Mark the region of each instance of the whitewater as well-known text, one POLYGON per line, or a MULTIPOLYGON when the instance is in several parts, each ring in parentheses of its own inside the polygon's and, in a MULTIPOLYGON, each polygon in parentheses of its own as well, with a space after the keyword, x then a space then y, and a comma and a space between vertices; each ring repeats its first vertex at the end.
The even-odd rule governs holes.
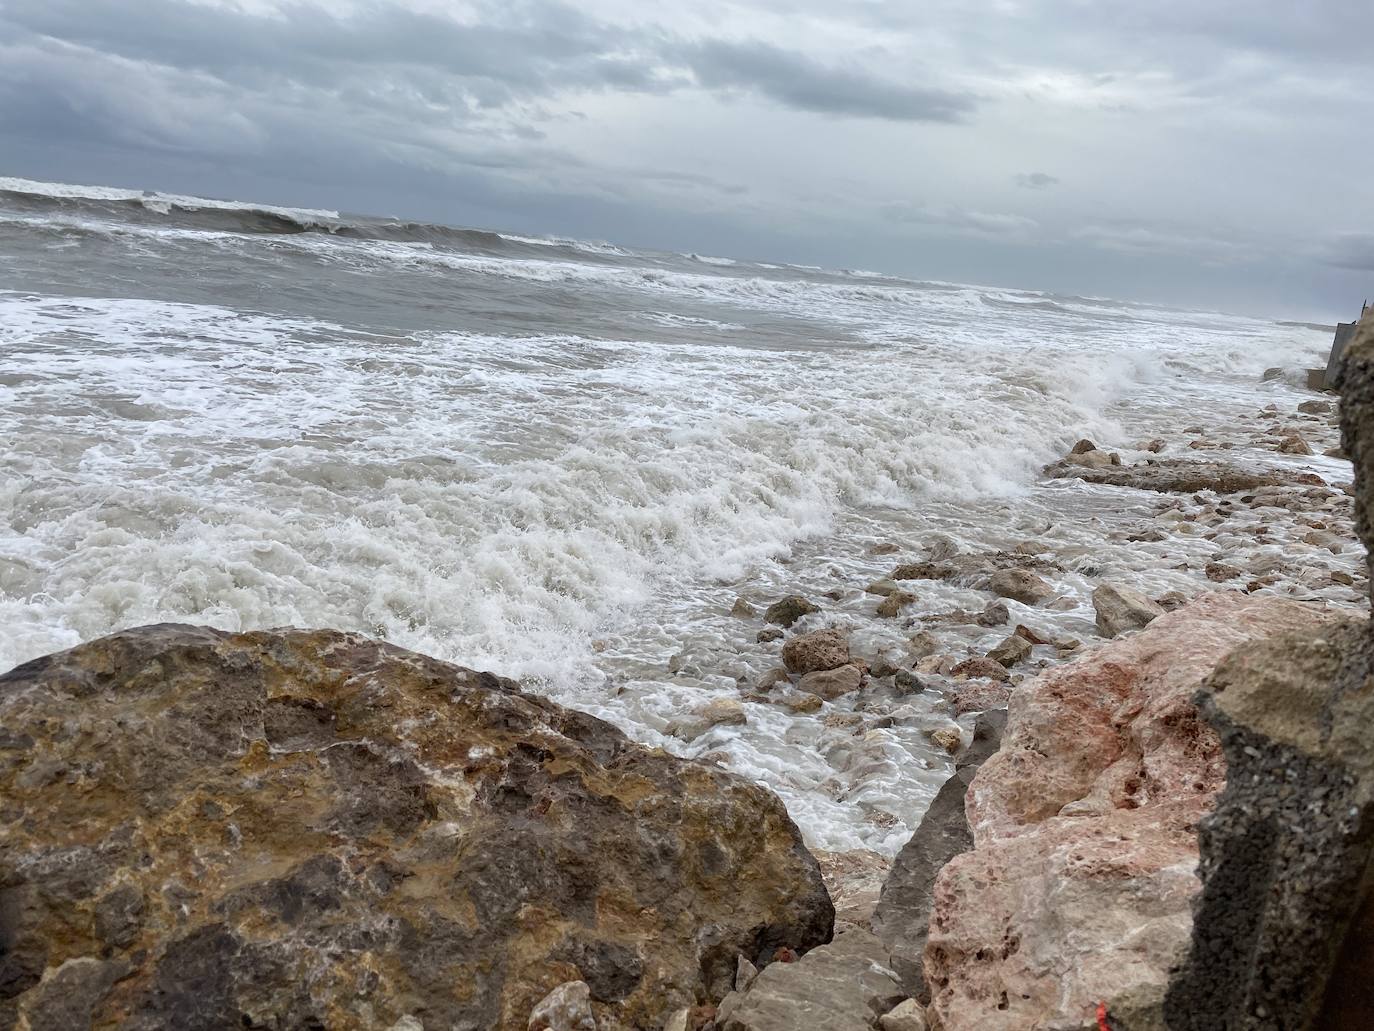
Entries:
MULTIPOLYGON (((1040 469, 1079 438, 1136 439, 1298 396, 1292 383, 1260 380, 1265 367, 1319 364, 1329 335, 1256 317, 700 256, 163 194, 0 179, 0 670, 124 627, 170 620, 236 630, 290 625, 345 628, 520 681, 529 689, 611 720, 639 740, 686 756, 708 755, 778 791, 814 846, 891 853, 904 841, 951 766, 926 733, 951 719, 936 697, 916 696, 907 719, 863 728, 748 701, 748 721, 685 742, 667 730, 709 699, 733 697, 778 663, 751 623, 728 614, 740 596, 759 608, 790 592, 815 598, 875 649, 901 638, 855 587, 887 574, 886 544, 916 556, 929 549, 996 550, 1035 536, 1082 556, 1055 584, 1078 605, 1036 616, 1069 633, 1092 625, 1087 574, 1102 571, 1093 533, 1131 517, 1108 492, 1040 480, 1040 469)), ((1179 582, 1145 546, 1111 557, 1117 577, 1162 592, 1179 582)), ((977 592, 931 583, 922 600, 937 610, 981 605, 977 592)))

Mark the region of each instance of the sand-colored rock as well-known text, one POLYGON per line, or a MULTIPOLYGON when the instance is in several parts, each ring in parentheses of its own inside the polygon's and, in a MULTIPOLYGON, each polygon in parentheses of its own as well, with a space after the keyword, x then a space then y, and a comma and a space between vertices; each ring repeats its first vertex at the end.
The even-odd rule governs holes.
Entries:
POLYGON ((833 669, 815 671, 802 676, 796 685, 799 690, 828 701, 859 690, 863 683, 863 672, 857 665, 847 664, 833 669))
POLYGON ((794 595, 790 595, 770 605, 764 612, 764 622, 785 627, 790 627, 801 618, 819 612, 819 607, 804 598, 794 595))
POLYGON ((848 636, 844 631, 836 629, 827 629, 799 635, 786 642, 782 651, 783 662, 788 671, 794 674, 803 675, 818 671, 831 670, 850 662, 850 654, 848 636))
POLYGON ((918 599, 915 595, 905 591, 898 590, 887 595, 879 604, 876 609, 876 614, 881 617, 888 618, 893 618, 897 616, 906 608, 916 603, 918 599))
POLYGON ((1001 597, 1008 598, 1029 605, 1037 605, 1054 596, 1054 591, 1051 585, 1042 578, 1026 569, 1006 569, 994 573, 988 580, 987 589, 1001 597))
POLYGON ((596 1020, 591 1008, 590 987, 584 981, 571 981, 558 986, 537 1004, 528 1021, 527 1031, 596 1031, 596 1020))
POLYGON ((520 692, 517 685, 355 635, 328 631, 228 633, 166 624, 131 630, 19 667, 0 678, 0 1013, 26 1027, 193 1028, 524 1028, 536 1005, 561 983, 583 981, 602 1026, 658 1027, 676 1008, 721 998, 731 987, 739 953, 761 961, 782 945, 802 951, 829 939, 833 913, 817 867, 777 797, 740 777, 637 746, 609 724, 520 692))
POLYGON ((1166 612, 1162 607, 1138 591, 1118 584, 1103 584, 1094 590, 1092 597, 1098 630, 1104 637, 1115 637, 1132 630, 1138 630, 1166 612))
POLYGON ((1111 643, 1023 684, 1011 698, 1008 727, 1000 749, 981 769, 968 791, 967 810, 976 848, 951 860, 938 877, 924 967, 937 1025, 948 1031, 1021 1031, 1034 1027, 1091 1028, 1095 1005, 1102 1000, 1141 1021, 1157 1016, 1169 970, 1186 949, 1197 882, 1197 822, 1210 808, 1226 772, 1217 736, 1198 716, 1191 696, 1222 655, 1273 633, 1318 626, 1326 618, 1300 603, 1221 592, 1202 596, 1131 637, 1111 643))
POLYGON ((959 678, 975 679, 979 678, 1005 682, 1010 678, 1005 666, 994 658, 981 656, 976 656, 964 660, 955 665, 951 672, 954 677, 959 678))

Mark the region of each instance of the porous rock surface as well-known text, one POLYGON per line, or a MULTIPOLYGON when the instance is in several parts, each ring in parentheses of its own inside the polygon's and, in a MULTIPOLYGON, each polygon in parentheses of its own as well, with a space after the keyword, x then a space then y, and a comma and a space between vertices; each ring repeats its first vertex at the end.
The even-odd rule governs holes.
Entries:
POLYGON ((982 767, 968 790, 967 813, 975 847, 948 862, 937 878, 923 970, 932 994, 932 1026, 951 1031, 1023 1031, 1027 1028, 1092 1028, 1097 1003, 1106 1001, 1117 1031, 1157 1029, 1167 974, 1186 950, 1197 883, 1197 822, 1210 808, 1225 778, 1225 767, 1216 733, 1199 717, 1192 697, 1204 677, 1231 650, 1279 632, 1316 629, 1331 616, 1282 599, 1223 593, 1204 595, 1139 632, 1037 676, 1013 694, 1003 746, 982 767))
POLYGON ((719 999, 731 989, 738 954, 762 961, 783 945, 802 952, 830 939, 833 912, 816 864, 776 796, 710 765, 683 761, 635 745, 609 724, 518 691, 515 684, 347 633, 293 630, 239 634, 163 624, 127 631, 18 667, 0 678, 0 1027, 157 1029, 282 1028, 524 1028, 536 1004, 561 983, 585 981, 601 1029, 656 1027, 676 1008, 719 999))

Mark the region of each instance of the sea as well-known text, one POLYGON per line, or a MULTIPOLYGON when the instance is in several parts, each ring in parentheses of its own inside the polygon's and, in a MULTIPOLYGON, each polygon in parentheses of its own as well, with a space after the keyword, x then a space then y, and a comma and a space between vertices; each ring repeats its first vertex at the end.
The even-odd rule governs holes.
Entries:
MULTIPOLYGON (((1293 370, 1324 364, 1330 329, 1236 314, 703 255, 158 193, 0 178, 0 670, 126 627, 169 620, 238 630, 284 626, 339 627, 519 680, 525 688, 610 720, 638 741, 687 757, 707 757, 778 792, 813 847, 892 854, 906 840, 952 763, 928 735, 953 719, 939 690, 869 709, 845 698, 812 715, 749 699, 759 678, 778 665, 778 644, 756 641, 762 622, 729 614, 740 597, 756 609, 794 592, 822 605, 808 625, 847 625, 861 654, 899 653, 912 627, 877 618, 867 586, 901 560, 952 550, 979 553, 1038 541, 1063 559, 1054 611, 1014 608, 1014 618, 1049 632, 1092 638, 1091 585, 1104 574, 1155 592, 1196 584, 1158 544, 1109 544, 1113 530, 1153 517, 1157 500, 1043 477, 1040 470, 1083 436, 1130 451, 1132 442, 1232 422, 1272 402, 1290 409, 1302 396, 1293 370), (674 726, 715 698, 743 698, 747 720, 686 741, 674 726)), ((918 584, 922 612, 981 609, 987 596, 947 583, 918 584)), ((1008 630, 971 627, 957 643, 973 652, 996 643, 1008 630)), ((1328 474, 1332 459, 1282 457, 1328 474)))

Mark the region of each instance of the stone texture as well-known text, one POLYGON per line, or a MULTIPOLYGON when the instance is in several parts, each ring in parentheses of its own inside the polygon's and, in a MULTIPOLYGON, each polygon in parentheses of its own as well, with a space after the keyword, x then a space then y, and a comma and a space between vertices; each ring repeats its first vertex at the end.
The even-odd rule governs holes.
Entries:
POLYGON ((761 961, 783 945, 802 951, 828 940, 834 915, 817 867, 776 796, 720 769, 644 749, 604 722, 520 692, 515 684, 353 635, 328 631, 226 632, 167 625, 130 630, 14 669, 0 683, 0 1026, 154 1028, 524 1028, 537 1003, 564 981, 583 980, 602 1028, 659 1026, 671 1011, 726 994, 740 953, 761 961))
POLYGON ((764 622, 790 628, 794 623, 805 616, 819 612, 819 607, 799 596, 792 595, 786 597, 771 605, 765 610, 764 622))
POLYGON ((1195 493, 1208 490, 1223 494, 1237 493, 1265 486, 1278 486, 1302 482, 1295 473, 1287 471, 1271 470, 1255 471, 1217 462, 1174 459, 1153 459, 1135 465, 1094 468, 1063 462, 1046 467, 1045 474, 1052 478, 1078 478, 1089 482, 1166 493, 1195 493))
POLYGON ((1054 590, 1050 584, 1034 573, 1024 569, 1008 569, 996 572, 988 580, 987 589, 1000 596, 1029 605, 1037 605, 1054 596, 1054 590))
POLYGON ((1104 637, 1116 637, 1125 632, 1141 629, 1166 612, 1163 608, 1143 594, 1125 586, 1114 584, 1103 584, 1094 590, 1092 597, 1098 630, 1104 637))
POLYGON ((1222 655, 1275 633, 1316 629, 1328 618, 1299 603, 1232 593, 1206 594, 1128 638, 1111 643, 1021 685, 1011 699, 1008 727, 1000 750, 984 764, 969 789, 966 809, 976 848, 949 861, 938 877, 924 965, 936 1025, 947 1031, 1021 1031, 1033 1027, 1090 1028, 1095 1005, 1104 999, 1117 1029, 1162 1028, 1159 1013, 1168 972, 1186 950, 1196 890, 1197 825, 1222 784, 1225 768, 1216 734, 1199 717, 1191 696, 1222 655))
POLYGON ((527 1031, 596 1031, 596 1021, 591 1008, 590 987, 583 981, 571 981, 558 986, 537 1004, 528 1021, 527 1031))
POLYGON ((859 690, 863 683, 863 673, 858 666, 849 664, 830 670, 820 670, 807 674, 800 679, 796 685, 799 690, 826 700, 833 700, 843 695, 859 690))
POLYGON ((880 1018, 879 1023, 880 1031, 927 1031, 928 1026, 924 1014, 924 1009, 915 999, 908 999, 899 1005, 889 1013, 880 1018))
POLYGON ((774 962, 762 969, 746 991, 732 993, 721 1002, 714 1025, 718 1031, 872 1031, 879 1018, 903 1000, 905 994, 888 964, 888 951, 874 935, 855 927, 837 936, 834 942, 813 950, 793 963, 774 962))
POLYGON ((1009 668, 1029 658, 1033 650, 1032 642, 1018 633, 1013 633, 988 652, 987 658, 996 661, 1004 667, 1009 668))
POLYGON ((980 678, 1004 682, 1010 678, 1005 666, 993 657, 976 656, 960 662, 953 667, 951 674, 957 678, 980 678))
POLYGON ((948 860, 972 847, 973 840, 965 814, 965 794, 979 766, 998 749, 1006 721, 1006 712, 987 712, 978 717, 970 744, 957 758, 955 771, 932 800, 917 829, 899 852, 884 882, 871 922, 873 931, 890 951, 892 968, 897 972, 908 994, 916 998, 928 998, 921 963, 927 938, 935 877, 948 860))
MULTIPOLYGON (((1361 621, 1331 627, 1319 635, 1304 633, 1282 636, 1234 654, 1219 666, 1198 699, 1203 713, 1220 734, 1230 775, 1215 809, 1202 823, 1200 875, 1206 885, 1198 901, 1190 956, 1166 1002, 1170 1028, 1189 1031, 1222 1027, 1239 1031, 1359 1027, 1374 1011, 1374 984, 1363 976, 1333 978, 1333 1012, 1319 1019, 1327 980, 1364 892, 1374 848, 1374 714, 1368 624, 1361 621)), ((1374 940, 1358 927, 1351 943, 1364 958, 1350 965, 1370 974, 1374 940)))
POLYGON ((915 595, 905 591, 898 590, 887 595, 878 605, 876 609, 876 614, 881 617, 888 618, 893 618, 897 616, 906 608, 916 603, 918 599, 915 595))
POLYGON ((689 742, 694 740, 713 728, 719 726, 738 726, 747 723, 747 715, 740 700, 729 698, 714 699, 690 715, 669 725, 667 733, 689 742))
POLYGON ((827 629, 799 635, 788 641, 783 647, 782 656, 784 664, 791 673, 802 675, 814 672, 835 669, 849 662, 850 656, 848 636, 844 631, 836 629, 827 629))

